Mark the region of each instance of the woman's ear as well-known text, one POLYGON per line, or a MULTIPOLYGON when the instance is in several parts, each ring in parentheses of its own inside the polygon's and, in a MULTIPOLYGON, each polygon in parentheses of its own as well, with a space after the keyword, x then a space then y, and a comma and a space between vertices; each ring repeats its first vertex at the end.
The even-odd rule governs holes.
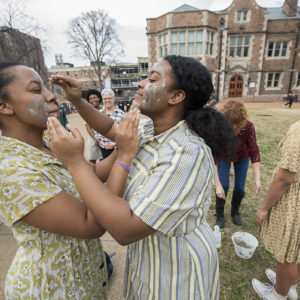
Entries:
POLYGON ((184 101, 185 99, 185 94, 184 90, 175 90, 171 92, 170 95, 168 102, 168 104, 172 105, 176 105, 184 101))
POLYGON ((14 110, 12 106, 6 101, 1 98, 0 99, 0 114, 7 115, 12 115, 14 114, 14 110))

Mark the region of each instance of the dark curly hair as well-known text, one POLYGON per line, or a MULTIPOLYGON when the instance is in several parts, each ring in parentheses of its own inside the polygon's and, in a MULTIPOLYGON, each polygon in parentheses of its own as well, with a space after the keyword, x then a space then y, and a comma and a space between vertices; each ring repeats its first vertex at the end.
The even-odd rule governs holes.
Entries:
POLYGON ((95 95, 99 97, 100 101, 98 102, 101 103, 102 101, 102 96, 100 92, 101 91, 99 91, 95 89, 90 89, 86 91, 86 98, 89 103, 89 98, 91 95, 95 95))
POLYGON ((2 61, 4 62, 0 62, 0 98, 4 100, 7 100, 8 96, 5 90, 5 87, 13 81, 15 77, 15 74, 7 69, 16 66, 21 66, 22 64, 18 62, 8 61, 2 61))
POLYGON ((230 160, 234 158, 234 156, 237 144, 237 136, 230 122, 223 115, 212 108, 204 106, 208 102, 211 94, 214 90, 210 74, 206 67, 193 58, 180 56, 171 55, 163 58, 170 64, 172 70, 171 74, 175 80, 170 90, 178 89, 183 90, 185 94, 183 118, 187 123, 190 129, 192 129, 196 134, 204 139, 206 143, 211 149, 214 157, 219 160, 230 160))

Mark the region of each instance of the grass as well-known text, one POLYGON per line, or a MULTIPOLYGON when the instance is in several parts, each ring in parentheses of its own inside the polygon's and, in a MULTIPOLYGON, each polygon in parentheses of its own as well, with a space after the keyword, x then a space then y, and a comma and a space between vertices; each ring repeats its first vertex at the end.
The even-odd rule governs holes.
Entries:
MULTIPOLYGON (((275 270, 276 262, 270 253, 266 251, 261 240, 255 218, 256 211, 260 206, 269 186, 272 177, 273 171, 279 158, 278 145, 282 138, 288 130, 289 126, 300 119, 300 109, 295 109, 291 110, 278 108, 248 108, 249 118, 254 124, 261 156, 261 171, 262 191, 257 197, 253 193, 255 186, 253 173, 251 164, 250 163, 246 185, 246 195, 242 202, 240 211, 243 223, 242 227, 238 227, 233 224, 230 215, 230 206, 233 183, 233 172, 231 172, 230 179, 230 187, 225 208, 225 228, 221 230, 222 234, 222 245, 219 249, 220 273, 220 299, 245 299, 249 300, 258 298, 251 285, 251 279, 255 277, 263 282, 268 282, 265 272, 266 267, 275 270), (250 233, 258 238, 259 244, 252 258, 248 260, 244 260, 238 257, 235 253, 231 238, 232 234, 237 231, 245 231, 250 233)), ((213 197, 211 208, 207 219, 212 228, 215 224, 215 198, 213 197)))

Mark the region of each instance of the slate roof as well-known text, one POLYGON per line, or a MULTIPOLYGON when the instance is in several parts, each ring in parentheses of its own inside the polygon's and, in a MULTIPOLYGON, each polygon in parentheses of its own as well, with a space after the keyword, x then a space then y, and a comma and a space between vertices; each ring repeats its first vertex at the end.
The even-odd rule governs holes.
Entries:
POLYGON ((185 4, 182 5, 174 10, 173 11, 173 12, 177 12, 192 11, 199 10, 199 9, 189 5, 185 4))
POLYGON ((289 19, 295 19, 300 18, 300 8, 298 5, 297 9, 297 13, 296 16, 290 17, 286 15, 283 11, 282 7, 277 7, 267 8, 268 12, 268 20, 272 20, 289 19))

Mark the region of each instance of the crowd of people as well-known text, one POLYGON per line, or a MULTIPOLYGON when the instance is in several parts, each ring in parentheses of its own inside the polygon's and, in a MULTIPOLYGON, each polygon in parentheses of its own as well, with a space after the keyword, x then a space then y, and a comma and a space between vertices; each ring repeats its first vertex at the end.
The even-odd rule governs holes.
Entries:
MULTIPOLYGON (((221 228, 225 227, 224 208, 228 190, 230 167, 233 162, 235 175, 231 204, 231 217, 236 226, 242 225, 239 209, 245 193, 245 185, 250 159, 253 167, 257 195, 261 190, 260 167, 260 155, 253 123, 249 121, 246 107, 240 101, 230 100, 218 104, 211 102, 214 91, 210 73, 202 64, 192 58, 170 55, 155 63, 146 79, 139 82, 132 110, 126 114, 115 107, 113 90, 89 90, 86 100, 82 99, 81 83, 69 77, 58 75, 52 76, 50 81, 63 89, 65 95, 85 121, 90 140, 87 161, 84 155, 84 140, 79 130, 59 121, 59 107, 54 94, 46 89, 39 75, 32 69, 18 63, 0 62, 0 158, 1 177, 0 216, 12 230, 19 247, 6 278, 5 295, 7 299, 106 299, 108 278, 105 254, 99 238, 107 231, 120 245, 128 245, 124 278, 124 296, 129 299, 219 299, 219 264, 216 246, 212 231, 206 220, 214 191, 216 195, 216 222, 221 228), (147 117, 141 119, 140 113, 147 117)), ((280 146, 281 158, 275 171, 272 184, 256 216, 266 248, 277 260, 277 272, 267 269, 267 275, 273 284, 267 286, 254 278, 252 284, 259 297, 266 299, 297 299, 296 286, 300 278, 299 230, 300 168, 300 121, 290 128, 280 146)))

